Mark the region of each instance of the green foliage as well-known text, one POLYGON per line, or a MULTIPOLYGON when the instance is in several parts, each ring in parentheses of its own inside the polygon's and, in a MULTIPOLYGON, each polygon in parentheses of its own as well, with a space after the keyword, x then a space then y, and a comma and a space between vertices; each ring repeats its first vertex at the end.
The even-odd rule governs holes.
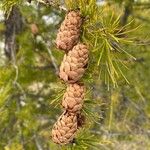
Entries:
POLYGON ((10 13, 13 7, 13 6, 21 4, 23 1, 21 0, 3 0, 2 4, 2 8, 5 14, 7 14, 8 17, 10 13))

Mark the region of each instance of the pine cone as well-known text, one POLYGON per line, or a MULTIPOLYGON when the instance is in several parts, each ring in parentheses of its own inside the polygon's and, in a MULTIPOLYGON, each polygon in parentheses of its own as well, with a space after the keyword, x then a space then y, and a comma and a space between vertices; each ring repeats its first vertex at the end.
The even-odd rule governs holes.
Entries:
POLYGON ((63 145, 63 144, 67 144, 71 142, 74 139, 76 131, 77 131, 78 125, 77 116, 76 114, 72 114, 67 112, 64 112, 57 121, 54 125, 53 129, 52 130, 52 139, 55 143, 63 145))
POLYGON ((66 82, 70 83, 74 83, 80 79, 83 75, 85 71, 86 65, 87 67, 88 57, 88 52, 89 54, 87 46, 83 44, 77 44, 72 50, 67 53, 69 54, 65 54, 65 55, 61 64, 60 69, 59 75, 61 79, 62 79, 66 82))
POLYGON ((75 113, 80 111, 82 107, 85 93, 85 87, 82 85, 80 85, 76 83, 74 84, 69 84, 67 88, 66 93, 65 93, 62 101, 62 105, 66 110, 70 112, 75 113))
POLYGON ((82 23, 82 19, 79 11, 71 11, 66 15, 65 19, 61 25, 61 26, 57 35, 56 42, 56 44, 57 48, 67 51, 71 50, 73 47, 73 46, 77 44, 79 39, 80 33, 80 28, 82 23))
POLYGON ((36 24, 34 24, 34 23, 30 25, 31 30, 32 34, 37 35, 39 31, 39 30, 36 24))

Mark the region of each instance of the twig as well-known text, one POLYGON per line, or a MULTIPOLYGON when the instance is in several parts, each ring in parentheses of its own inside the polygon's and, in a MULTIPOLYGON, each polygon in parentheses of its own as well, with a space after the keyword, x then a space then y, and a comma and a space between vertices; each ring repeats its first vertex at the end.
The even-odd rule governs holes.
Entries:
POLYGON ((14 62, 13 60, 13 66, 15 69, 15 74, 16 72, 15 78, 13 82, 14 85, 20 90, 23 95, 24 99, 26 99, 26 95, 25 92, 20 84, 17 82, 18 78, 19 71, 18 70, 18 66, 16 64, 15 60, 15 56, 12 55, 13 57, 14 62))
MULTIPOLYGON (((18 82, 17 79, 18 81, 19 69, 18 71, 18 66, 16 64, 16 58, 15 53, 16 52, 12 51, 12 63, 15 70, 15 80, 14 78, 13 84, 20 90, 23 95, 24 99, 26 99, 26 95, 22 87, 18 82)), ((15 38, 15 36, 12 37, 15 38)))
POLYGON ((35 143, 38 150, 43 150, 43 149, 38 139, 36 133, 34 136, 35 143))
POLYGON ((56 60, 52 53, 51 49, 48 47, 47 46, 47 50, 49 54, 53 65, 56 71, 56 74, 58 74, 59 70, 57 64, 56 65, 56 60))
POLYGON ((57 62, 57 61, 53 55, 51 49, 51 43, 50 43, 43 37, 42 37, 47 49, 49 55, 51 59, 51 60, 56 72, 57 75, 59 71, 58 67, 57 62))

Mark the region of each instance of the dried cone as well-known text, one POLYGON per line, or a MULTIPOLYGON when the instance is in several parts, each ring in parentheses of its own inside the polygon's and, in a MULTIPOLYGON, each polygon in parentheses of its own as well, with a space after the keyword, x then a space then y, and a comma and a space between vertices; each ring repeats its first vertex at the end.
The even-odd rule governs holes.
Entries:
POLYGON ((69 84, 67 88, 66 93, 65 93, 62 101, 62 105, 66 110, 70 112, 75 113, 80 111, 83 105, 84 98, 85 92, 85 87, 82 85, 76 83, 74 84, 69 84))
POLYGON ((66 15, 65 19, 61 25, 61 26, 57 35, 56 42, 56 44, 57 48, 67 51, 71 50, 73 47, 73 46, 77 44, 79 39, 80 33, 80 28, 82 23, 82 19, 79 11, 71 11, 66 15))
POLYGON ((89 54, 88 47, 86 45, 82 44, 77 44, 72 50, 67 53, 69 54, 65 54, 65 55, 61 64, 60 69, 59 75, 61 79, 62 79, 66 82, 70 83, 74 83, 80 79, 83 75, 88 62, 88 52, 89 54))
POLYGON ((35 25, 34 23, 30 25, 31 30, 32 34, 36 35, 37 33, 38 35, 39 30, 36 24, 35 25))
POLYGON ((77 131, 78 126, 77 115, 75 114, 70 113, 66 112, 64 112, 57 121, 54 125, 53 129, 52 130, 52 140, 56 143, 61 145, 70 143, 74 139, 76 131, 77 131))

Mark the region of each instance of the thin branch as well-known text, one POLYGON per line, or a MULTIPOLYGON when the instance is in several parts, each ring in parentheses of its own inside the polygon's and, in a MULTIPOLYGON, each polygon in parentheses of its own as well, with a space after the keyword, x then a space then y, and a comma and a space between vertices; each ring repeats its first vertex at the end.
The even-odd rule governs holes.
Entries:
POLYGON ((56 65, 56 60, 52 53, 51 49, 47 47, 47 50, 49 54, 53 65, 56 71, 56 74, 58 74, 59 70, 57 64, 56 65))
POLYGON ((51 43, 43 37, 42 37, 44 41, 46 47, 49 55, 51 59, 53 65, 55 69, 57 75, 59 73, 59 69, 57 63, 57 61, 53 55, 51 49, 51 43))
POLYGON ((39 141, 39 140, 36 134, 35 133, 34 138, 37 149, 38 150, 43 150, 43 148, 40 142, 39 141))

